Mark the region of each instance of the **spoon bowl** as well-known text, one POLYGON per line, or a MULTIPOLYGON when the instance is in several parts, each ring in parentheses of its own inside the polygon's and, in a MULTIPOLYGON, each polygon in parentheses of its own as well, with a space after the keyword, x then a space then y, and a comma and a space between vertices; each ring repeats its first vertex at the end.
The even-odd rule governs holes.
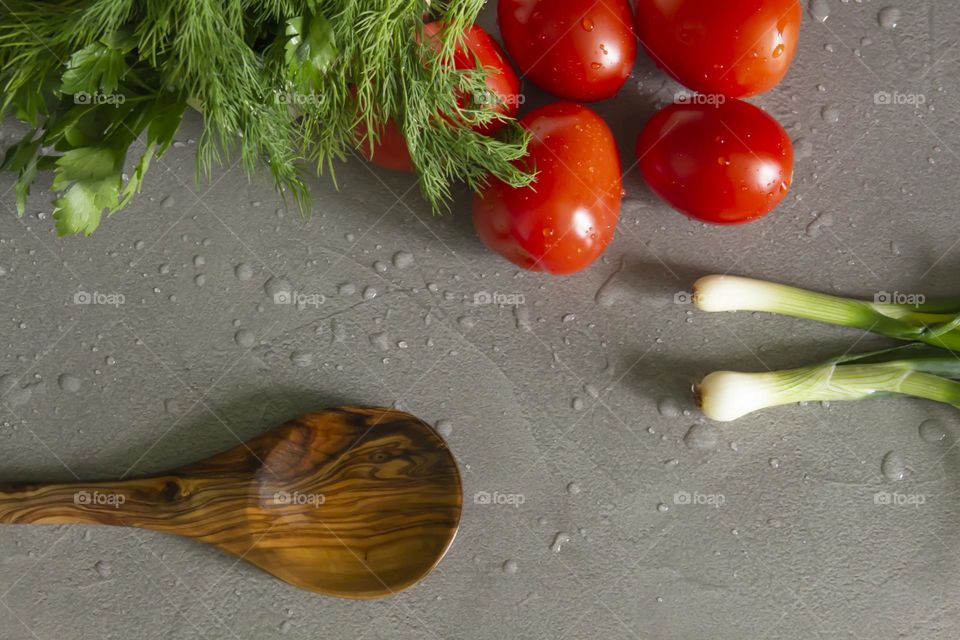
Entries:
POLYGON ((441 437, 420 420, 404 412, 382 408, 344 407, 303 415, 238 446, 200 462, 149 477, 117 481, 0 485, 0 524, 101 524, 137 527, 181 535, 221 549, 297 587, 324 594, 359 599, 383 597, 417 584, 441 561, 458 529, 462 506, 462 486, 455 460, 441 437))

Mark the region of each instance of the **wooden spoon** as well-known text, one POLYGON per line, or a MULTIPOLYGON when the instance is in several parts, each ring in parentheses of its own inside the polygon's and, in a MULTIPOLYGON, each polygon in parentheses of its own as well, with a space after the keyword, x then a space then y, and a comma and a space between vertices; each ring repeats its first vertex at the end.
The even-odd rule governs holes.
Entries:
POLYGON ((363 599, 389 595, 418 583, 440 562, 456 534, 462 509, 462 488, 457 466, 444 441, 429 426, 408 413, 382 408, 346 407, 303 415, 228 451, 205 460, 147 478, 98 482, 0 484, 0 524, 101 524, 138 527, 190 537, 234 555, 291 584, 324 594, 363 599))

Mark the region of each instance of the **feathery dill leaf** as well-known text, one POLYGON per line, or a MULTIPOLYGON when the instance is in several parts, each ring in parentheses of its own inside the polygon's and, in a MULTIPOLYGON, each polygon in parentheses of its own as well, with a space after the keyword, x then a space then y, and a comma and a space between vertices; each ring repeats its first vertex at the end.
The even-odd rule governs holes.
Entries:
POLYGON ((197 180, 209 176, 214 165, 229 162, 234 153, 248 173, 266 164, 279 191, 309 210, 304 171, 309 162, 321 173, 335 171, 335 161, 352 157, 360 145, 374 145, 382 122, 393 119, 407 139, 410 155, 419 172, 422 193, 437 211, 449 207, 451 182, 461 180, 478 189, 491 176, 516 186, 529 184, 533 173, 521 163, 530 137, 514 121, 463 97, 488 95, 483 69, 456 70, 452 54, 485 0, 90 0, 7 0, 0 5, 0 110, 32 125, 28 135, 7 149, 0 168, 16 172, 17 211, 22 215, 30 187, 42 171, 53 171, 54 215, 60 234, 94 232, 104 212, 112 213, 126 206, 141 188, 151 162, 168 148, 188 104, 201 112, 204 127, 196 148, 197 180), (435 42, 424 43, 424 20, 440 20, 445 26, 435 42), (509 123, 495 139, 470 128, 497 120, 509 123), (122 172, 137 139, 145 144, 128 178, 122 172))

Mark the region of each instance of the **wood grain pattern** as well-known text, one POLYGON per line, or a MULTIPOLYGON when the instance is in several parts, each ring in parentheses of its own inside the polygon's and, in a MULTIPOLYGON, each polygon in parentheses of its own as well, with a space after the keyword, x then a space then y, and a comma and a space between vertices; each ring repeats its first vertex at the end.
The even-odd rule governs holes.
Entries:
POLYGON ((462 507, 462 487, 456 463, 443 440, 426 424, 407 413, 383 408, 346 407, 303 415, 220 455, 155 476, 121 481, 0 485, 0 524, 101 524, 140 527, 190 537, 242 558, 279 578, 304 589, 342 597, 371 598, 389 595, 417 583, 440 561, 456 534, 462 507))

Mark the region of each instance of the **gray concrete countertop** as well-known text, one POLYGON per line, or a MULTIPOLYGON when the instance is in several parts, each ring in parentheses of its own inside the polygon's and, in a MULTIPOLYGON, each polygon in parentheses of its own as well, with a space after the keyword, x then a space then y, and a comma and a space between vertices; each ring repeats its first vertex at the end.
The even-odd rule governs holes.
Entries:
MULTIPOLYGON (((345 403, 397 405, 438 426, 459 459, 466 488, 462 527, 445 561, 421 585, 388 600, 352 602, 305 593, 191 541, 140 530, 70 526, 0 528, 0 639, 484 638, 956 638, 960 632, 960 463, 957 413, 945 407, 908 399, 772 409, 730 424, 710 424, 699 415, 688 393, 691 381, 710 370, 784 368, 885 342, 855 332, 773 317, 701 314, 682 302, 694 279, 708 272, 732 272, 869 298, 877 291, 957 294, 960 133, 960 4, 891 0, 902 13, 895 29, 882 28, 877 14, 888 2, 826 0, 831 16, 822 24, 805 11, 799 56, 783 85, 754 101, 782 122, 796 142, 798 165, 792 194, 772 216, 746 227, 720 228, 697 225, 658 202, 631 169, 617 237, 602 260, 578 276, 559 278, 519 271, 485 249, 471 232, 468 193, 461 189, 453 216, 433 218, 409 178, 351 162, 339 171, 340 192, 325 179, 314 179, 314 216, 307 221, 283 206, 262 174, 248 180, 236 166, 219 168, 208 183, 193 184, 193 144, 200 122, 190 115, 173 149, 152 168, 140 199, 87 238, 55 238, 47 192, 35 191, 24 220, 14 218, 10 175, 0 177, 4 215, 0 216, 0 368, 5 396, 0 424, 3 480, 94 479, 156 471, 216 453, 302 412, 345 403), (270 292, 284 281, 300 294, 324 296, 322 304, 301 308, 274 304, 270 292), (119 306, 73 304, 78 292, 123 295, 119 306), (880 462, 891 451, 909 471, 900 482, 884 477, 880 462), (919 95, 923 105, 877 104, 877 92, 919 95), (919 424, 941 420, 948 437, 930 443, 919 436, 919 424), (517 307, 473 304, 483 292, 515 296, 517 307), (877 492, 923 498, 920 505, 877 504, 877 492), (482 492, 511 497, 512 504, 483 504, 482 492), (683 504, 683 492, 709 504, 683 504), (695 424, 701 437, 683 439, 695 424)), ((618 133, 625 168, 633 163, 633 139, 648 117, 680 88, 642 58, 619 99, 594 105, 618 133)), ((493 28, 491 6, 481 24, 493 28)), ((531 105, 547 101, 530 90, 531 105)))

